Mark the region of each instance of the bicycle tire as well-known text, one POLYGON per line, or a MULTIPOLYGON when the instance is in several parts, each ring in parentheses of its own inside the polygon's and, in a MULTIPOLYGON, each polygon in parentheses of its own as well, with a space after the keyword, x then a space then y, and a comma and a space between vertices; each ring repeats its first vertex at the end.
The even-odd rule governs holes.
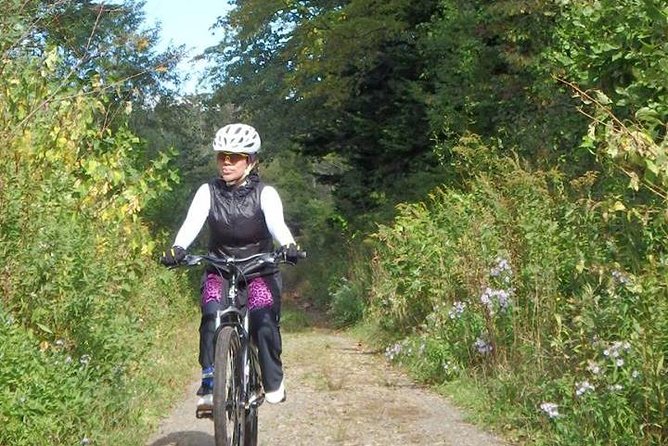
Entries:
POLYGON ((244 446, 257 446, 258 436, 258 407, 252 407, 246 410, 245 426, 244 446))
MULTIPOLYGON (((253 405, 246 410, 244 424, 244 446, 257 446, 258 442, 258 415, 259 409, 258 405, 253 405)), ((261 392, 261 372, 260 372, 256 349, 252 345, 249 349, 250 360, 249 381, 249 389, 251 394, 261 392)))
POLYGON ((245 425, 244 421, 245 409, 240 401, 241 391, 240 342, 238 334, 233 327, 223 327, 216 336, 213 402, 213 416, 216 446, 238 446, 242 434, 241 430, 245 425))

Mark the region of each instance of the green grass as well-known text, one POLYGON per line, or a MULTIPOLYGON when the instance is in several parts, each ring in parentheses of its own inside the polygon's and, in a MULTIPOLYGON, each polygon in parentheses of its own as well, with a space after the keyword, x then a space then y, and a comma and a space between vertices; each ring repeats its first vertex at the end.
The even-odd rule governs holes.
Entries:
POLYGON ((515 445, 522 445, 526 444, 537 445, 535 432, 531 432, 516 427, 522 424, 522 416, 519 409, 491 397, 484 384, 469 376, 463 375, 453 380, 434 386, 434 390, 451 400, 456 406, 462 409, 466 421, 491 431, 515 445))
POLYGON ((311 319, 303 309, 299 308, 292 304, 283 304, 281 311, 281 329, 287 332, 301 332, 311 327, 312 325, 311 319))
POLYGON ((345 331, 355 338, 361 340, 374 348, 379 349, 390 344, 394 340, 387 332, 379 328, 377 324, 367 320, 362 320, 362 321, 347 328, 345 331))
POLYGON ((166 348, 156 351, 149 361, 155 365, 143 380, 143 388, 147 390, 148 399, 143 402, 144 421, 134 434, 124 430, 117 433, 118 444, 134 445, 139 437, 147 438, 156 431, 159 422, 171 413, 171 408, 183 398, 183 390, 199 372, 200 368, 197 360, 199 335, 198 331, 199 319, 194 313, 189 320, 167 338, 163 344, 166 348))

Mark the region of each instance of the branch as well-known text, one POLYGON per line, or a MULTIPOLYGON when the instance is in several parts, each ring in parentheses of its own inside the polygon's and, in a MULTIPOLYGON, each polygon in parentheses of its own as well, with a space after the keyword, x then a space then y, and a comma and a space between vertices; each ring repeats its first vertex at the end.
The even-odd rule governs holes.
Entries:
MULTIPOLYGON (((665 200, 668 200, 668 191, 665 190, 651 183, 644 179, 640 179, 637 174, 636 175, 640 180, 640 182, 652 192, 665 200)), ((621 171, 626 174, 629 178, 633 178, 632 174, 636 173, 628 170, 622 166, 618 166, 621 171)))
POLYGON ((594 98, 592 96, 581 89, 575 84, 564 79, 559 77, 553 76, 556 80, 568 86, 576 92, 580 97, 585 99, 593 103, 603 111, 616 123, 623 128, 628 132, 629 131, 625 124, 615 116, 611 109, 607 107, 594 98))
MULTIPOLYGON (((649 154, 653 152, 651 149, 652 145, 638 137, 626 124, 616 117, 612 110, 573 83, 559 77, 555 77, 555 79, 571 88, 584 100, 589 101, 609 116, 616 126, 612 131, 616 133, 623 133, 632 139, 636 145, 636 149, 642 147, 648 150, 649 154)), ((642 185, 658 196, 665 200, 668 200, 668 191, 642 178, 635 172, 626 168, 619 163, 614 163, 614 165, 630 178, 637 177, 642 185)), ((578 108, 578 111, 593 121, 598 124, 607 124, 599 118, 593 116, 578 108)))
POLYGON ((95 23, 88 38, 85 48, 84 52, 88 52, 89 49, 92 42, 92 39, 98 26, 101 16, 104 11, 104 1, 102 1, 99 5, 95 23))

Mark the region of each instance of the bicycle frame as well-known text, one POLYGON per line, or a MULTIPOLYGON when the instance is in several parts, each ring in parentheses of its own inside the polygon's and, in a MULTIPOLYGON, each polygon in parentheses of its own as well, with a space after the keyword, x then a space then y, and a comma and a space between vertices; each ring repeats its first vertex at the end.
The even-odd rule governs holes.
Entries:
MULTIPOLYGON (((242 309, 237 301, 238 293, 239 270, 235 268, 229 280, 229 286, 227 294, 228 304, 226 308, 217 311, 215 325, 216 335, 213 339, 217 339, 218 331, 225 326, 232 326, 237 332, 241 341, 241 358, 243 366, 243 370, 241 390, 241 398, 247 411, 254 402, 258 406, 262 403, 262 399, 250 401, 250 372, 251 362, 249 356, 253 347, 250 331, 250 312, 247 305, 242 309)), ((260 371, 255 372, 260 376, 260 371)))
MULTIPOLYGON (((240 400, 246 410, 259 407, 264 401, 263 394, 251 399, 252 390, 250 380, 251 366, 257 366, 256 374, 260 379, 261 373, 257 359, 252 362, 250 357, 253 353, 253 348, 250 332, 250 312, 247 305, 243 307, 238 300, 239 292, 239 283, 243 281, 246 276, 268 265, 275 265, 283 261, 278 253, 262 253, 244 258, 222 258, 206 255, 187 255, 182 264, 188 266, 194 266, 205 262, 214 267, 220 276, 224 277, 224 273, 228 273, 228 278, 225 279, 229 285, 225 298, 224 307, 216 312, 215 327, 216 335, 213 339, 218 339, 218 334, 223 327, 230 326, 237 332, 240 342, 240 352, 242 368, 241 385, 241 395, 240 400)), ((203 410, 197 409, 196 418, 212 418, 212 410, 203 410)))
MULTIPOLYGON (((239 397, 230 400, 228 396, 216 397, 221 388, 215 387, 222 384, 214 382, 214 405, 212 409, 197 409, 196 418, 212 418, 216 427, 216 444, 227 444, 228 427, 221 422, 221 407, 215 401, 225 401, 224 414, 234 413, 235 426, 232 431, 236 444, 257 445, 258 407, 264 402, 264 393, 260 391, 262 387, 262 377, 258 359, 251 339, 250 328, 250 311, 247 305, 239 305, 239 284, 260 273, 266 273, 266 266, 276 266, 280 263, 289 263, 282 252, 277 251, 273 253, 262 253, 243 258, 226 257, 222 258, 209 255, 187 255, 179 265, 184 266, 193 266, 206 263, 213 267, 216 271, 228 284, 228 289, 221 309, 216 312, 215 325, 215 337, 216 343, 221 338, 227 339, 221 344, 217 344, 214 351, 219 352, 218 345, 239 345, 237 354, 240 358, 241 370, 236 369, 240 376, 239 397), (238 339, 238 343, 230 344, 230 333, 235 333, 234 339, 238 339), (221 426, 221 439, 219 439, 219 426, 221 426)), ((222 362, 220 367, 216 367, 216 375, 222 370, 221 381, 226 381, 227 371, 222 362)), ((306 257, 305 251, 297 254, 302 258, 306 257)), ((216 352, 216 364, 220 357, 216 352)))

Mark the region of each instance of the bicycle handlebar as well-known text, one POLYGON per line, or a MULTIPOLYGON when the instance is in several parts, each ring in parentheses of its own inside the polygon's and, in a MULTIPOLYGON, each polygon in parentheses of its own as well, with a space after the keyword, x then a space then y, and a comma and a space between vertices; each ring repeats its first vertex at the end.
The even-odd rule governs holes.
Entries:
MULTIPOLYGON (((220 257, 208 254, 198 255, 187 254, 184 258, 176 267, 181 266, 195 266, 204 262, 210 264, 216 268, 229 272, 233 269, 237 270, 243 275, 251 273, 255 269, 268 264, 293 263, 286 260, 284 253, 279 250, 268 253, 260 253, 242 258, 237 258, 229 256, 225 257, 220 257)), ((306 258, 306 251, 300 251, 297 255, 301 258, 306 258)))

